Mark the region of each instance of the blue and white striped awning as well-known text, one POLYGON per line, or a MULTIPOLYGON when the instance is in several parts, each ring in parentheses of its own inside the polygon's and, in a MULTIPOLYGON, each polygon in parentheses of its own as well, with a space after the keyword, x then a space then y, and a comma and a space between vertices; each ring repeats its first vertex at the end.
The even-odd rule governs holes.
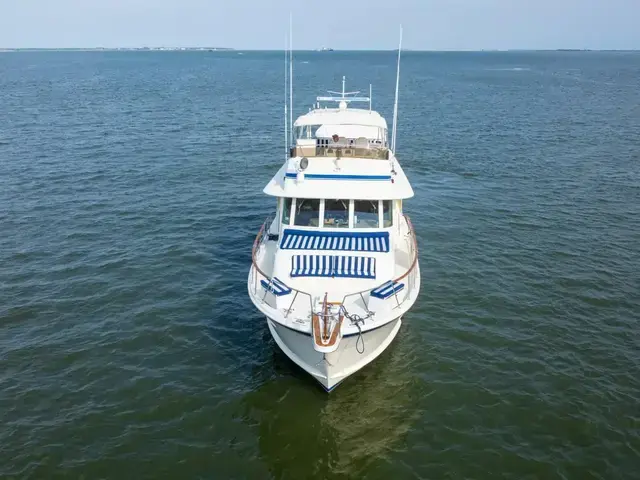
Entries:
POLYGON ((306 230, 286 229, 283 233, 280 245, 280 249, 323 250, 356 251, 371 252, 389 252, 390 248, 389 239, 389 233, 385 231, 377 232, 351 232, 306 230))
POLYGON ((365 278, 375 278, 375 258, 371 257, 343 256, 325 255, 293 255, 292 262, 291 277, 309 276, 332 277, 365 278))

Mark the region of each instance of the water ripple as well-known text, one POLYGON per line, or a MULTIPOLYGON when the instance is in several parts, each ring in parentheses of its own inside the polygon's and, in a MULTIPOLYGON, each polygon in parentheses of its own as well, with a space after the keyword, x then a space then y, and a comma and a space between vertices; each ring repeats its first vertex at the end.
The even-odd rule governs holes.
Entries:
MULTIPOLYGON (((246 283, 253 237, 274 204, 260 192, 281 163, 280 99, 269 94, 281 88, 281 56, 270 53, 78 53, 0 53, 0 227, 0 476, 4 478, 111 478, 371 478, 635 478, 640 462, 640 344, 637 333, 640 281, 640 171, 637 152, 640 57, 631 55, 549 53, 435 54, 406 53, 398 152, 417 193, 406 205, 421 243, 422 295, 393 344, 376 363, 357 374, 329 397, 277 350, 264 321, 246 297, 246 283)), ((300 52, 296 97, 308 103, 343 74, 355 79, 368 71, 377 90, 393 92, 392 53, 335 53, 330 56, 300 52)), ((389 117, 393 99, 380 95, 376 107, 389 117)))

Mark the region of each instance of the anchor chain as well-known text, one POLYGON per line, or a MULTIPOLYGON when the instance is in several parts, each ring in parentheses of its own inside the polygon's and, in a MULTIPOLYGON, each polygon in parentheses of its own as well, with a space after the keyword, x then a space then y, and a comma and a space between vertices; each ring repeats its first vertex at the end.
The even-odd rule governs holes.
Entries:
POLYGON ((345 307, 343 305, 342 307, 345 317, 349 319, 351 323, 351 325, 355 325, 358 329, 359 333, 356 342, 356 350, 359 354, 363 354, 365 350, 365 346, 362 331, 360 324, 364 324, 365 319, 369 318, 373 314, 369 313, 365 318, 363 318, 357 314, 349 314, 345 307))

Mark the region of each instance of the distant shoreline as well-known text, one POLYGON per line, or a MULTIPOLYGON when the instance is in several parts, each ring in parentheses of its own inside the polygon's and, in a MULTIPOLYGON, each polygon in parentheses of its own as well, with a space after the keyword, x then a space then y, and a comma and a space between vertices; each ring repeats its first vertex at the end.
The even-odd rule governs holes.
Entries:
POLYGON ((115 47, 111 48, 103 47, 54 48, 4 48, 0 47, 0 52, 17 52, 40 51, 79 51, 83 52, 100 51, 138 51, 142 52, 159 51, 233 51, 236 49, 225 47, 115 47))
MULTIPOLYGON (((112 47, 54 48, 6 48, 0 47, 0 53, 5 52, 237 52, 277 52, 283 50, 249 49, 238 49, 227 47, 112 47)), ((556 49, 490 49, 468 50, 437 50, 403 49, 404 52, 425 53, 514 53, 537 52, 567 52, 571 53, 580 52, 640 52, 640 49, 582 49, 558 48, 556 49)), ((334 49, 332 50, 322 51, 315 49, 298 49, 297 52, 319 52, 325 54, 329 54, 343 52, 386 52, 397 51, 394 49, 374 50, 370 49, 340 50, 334 49)))

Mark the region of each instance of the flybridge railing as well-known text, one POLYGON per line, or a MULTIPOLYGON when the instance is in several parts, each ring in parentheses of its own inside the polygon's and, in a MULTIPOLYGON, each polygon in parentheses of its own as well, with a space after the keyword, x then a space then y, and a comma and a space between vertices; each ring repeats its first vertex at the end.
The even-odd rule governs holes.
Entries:
POLYGON ((290 148, 290 158, 301 157, 325 157, 348 158, 359 158, 385 160, 389 160, 389 149, 385 147, 362 147, 346 145, 340 145, 336 146, 330 145, 312 145, 308 146, 295 146, 290 148))
MULTIPOLYGON (((391 281, 398 283, 402 281, 406 281, 406 290, 401 301, 398 295, 399 291, 394 291, 394 297, 398 308, 411 296, 411 292, 416 288, 418 257, 418 247, 414 229, 409 217, 404 215, 408 228, 407 237, 410 257, 412 260, 410 265, 406 272, 391 281)), ((273 283, 273 278, 262 271, 258 265, 256 258, 256 254, 262 245, 269 237, 267 230, 270 223, 270 219, 266 219, 254 241, 252 252, 252 257, 251 280, 253 284, 253 293, 259 299, 258 293, 260 280, 264 280, 268 283, 273 283)), ((286 309, 285 318, 287 318, 293 310, 294 306, 300 295, 309 300, 309 313, 306 317, 310 318, 313 313, 313 298, 311 294, 294 288, 287 285, 292 290, 293 296, 292 301, 286 309)), ((390 280, 387 280, 377 287, 351 293, 344 296, 340 305, 342 309, 352 297, 358 297, 362 300, 364 309, 369 313, 364 295, 385 284, 390 280)), ((272 299, 273 295, 268 295, 267 289, 263 289, 264 291, 261 300, 272 308, 277 309, 276 303, 270 304, 267 298, 272 299)))

